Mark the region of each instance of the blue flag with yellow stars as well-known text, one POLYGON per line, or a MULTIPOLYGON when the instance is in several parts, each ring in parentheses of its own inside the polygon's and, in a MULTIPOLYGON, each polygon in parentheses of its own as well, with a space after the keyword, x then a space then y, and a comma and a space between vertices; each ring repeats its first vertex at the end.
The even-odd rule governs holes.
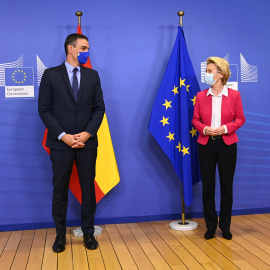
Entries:
POLYGON ((33 79, 33 68, 28 68, 30 67, 25 68, 21 67, 22 68, 6 68, 5 71, 5 85, 8 86, 29 86, 34 84, 33 79))
POLYGON ((201 180, 199 166, 197 144, 198 133, 194 128, 191 122, 193 116, 193 112, 197 94, 200 90, 191 61, 188 52, 184 36, 182 27, 179 26, 177 36, 169 62, 159 89, 152 109, 149 125, 149 130, 172 163, 177 174, 183 185, 183 189, 184 201, 187 206, 191 205, 193 199, 192 190, 192 186, 201 180))

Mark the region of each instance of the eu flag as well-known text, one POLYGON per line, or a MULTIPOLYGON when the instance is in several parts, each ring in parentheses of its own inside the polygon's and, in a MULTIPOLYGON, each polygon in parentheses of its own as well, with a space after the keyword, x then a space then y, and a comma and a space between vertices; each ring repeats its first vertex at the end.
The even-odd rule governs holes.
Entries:
POLYGON ((5 68, 5 85, 8 86, 33 86, 34 82, 33 81, 33 68, 26 67, 26 68, 20 67, 22 68, 5 68))
POLYGON ((149 130, 172 163, 176 172, 183 185, 183 192, 185 204, 188 206, 193 202, 192 186, 201 180, 198 161, 197 140, 198 135, 191 122, 193 116, 193 112, 197 94, 200 90, 191 61, 188 52, 184 36, 182 27, 179 25, 178 32, 172 53, 152 109, 149 125, 149 130))

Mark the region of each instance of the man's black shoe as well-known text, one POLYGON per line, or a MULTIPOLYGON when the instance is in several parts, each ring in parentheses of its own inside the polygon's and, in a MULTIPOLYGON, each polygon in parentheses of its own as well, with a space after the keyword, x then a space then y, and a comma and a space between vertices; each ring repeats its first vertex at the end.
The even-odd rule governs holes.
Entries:
POLYGON ((215 233, 215 231, 207 230, 204 236, 205 239, 208 240, 212 239, 214 237, 215 233))
POLYGON ((232 235, 230 231, 222 231, 223 237, 224 238, 228 240, 231 240, 232 239, 232 235))
POLYGON ((52 248, 55 253, 59 253, 64 251, 65 249, 66 240, 65 236, 57 236, 54 243, 52 248))
POLYGON ((92 234, 84 234, 84 245, 87 249, 92 250, 97 249, 98 245, 98 243, 95 238, 92 234))

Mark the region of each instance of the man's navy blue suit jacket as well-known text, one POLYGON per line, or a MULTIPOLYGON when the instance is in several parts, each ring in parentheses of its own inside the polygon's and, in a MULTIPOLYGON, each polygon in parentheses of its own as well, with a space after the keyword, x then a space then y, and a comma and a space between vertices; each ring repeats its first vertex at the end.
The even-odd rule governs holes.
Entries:
POLYGON ((81 67, 81 77, 77 103, 75 102, 70 82, 68 76, 65 64, 63 63, 62 65, 44 70, 45 71, 42 78, 39 90, 38 108, 39 114, 48 131, 46 146, 52 149, 63 150, 71 150, 71 147, 67 145, 62 141, 57 138, 63 132, 70 134, 76 134, 85 131, 89 132, 93 136, 88 140, 86 142, 84 148, 86 150, 92 149, 97 147, 98 143, 96 134, 101 124, 105 110, 105 108, 99 75, 95 70, 83 67, 81 67))

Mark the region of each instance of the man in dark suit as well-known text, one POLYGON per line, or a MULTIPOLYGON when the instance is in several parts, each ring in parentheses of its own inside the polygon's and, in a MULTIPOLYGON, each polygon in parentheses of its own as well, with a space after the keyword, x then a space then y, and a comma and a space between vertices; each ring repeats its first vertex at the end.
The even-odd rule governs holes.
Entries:
POLYGON ((94 183, 98 141, 97 140, 97 133, 102 121, 105 109, 100 81, 98 73, 94 70, 86 68, 79 65, 86 63, 89 49, 88 37, 78 34, 71 34, 66 39, 65 44, 66 60, 62 65, 45 70, 41 82, 39 92, 38 106, 39 114, 48 131, 46 146, 50 148, 50 158, 52 162, 53 178, 53 192, 52 215, 55 223, 57 236, 52 250, 57 253, 65 250, 66 236, 66 217, 68 201, 68 189, 71 172, 74 162, 76 163, 82 192, 81 219, 81 226, 84 237, 84 245, 89 249, 96 249, 98 244, 94 237, 94 220, 96 208, 96 204, 94 183))

